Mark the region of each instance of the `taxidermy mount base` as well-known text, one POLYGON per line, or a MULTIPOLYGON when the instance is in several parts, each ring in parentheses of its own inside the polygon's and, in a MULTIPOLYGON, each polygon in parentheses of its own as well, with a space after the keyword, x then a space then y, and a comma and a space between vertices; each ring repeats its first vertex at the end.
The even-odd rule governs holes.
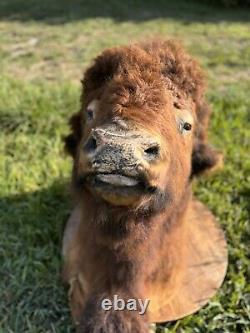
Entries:
MULTIPOLYGON (((174 289, 169 290, 167 281, 154 281, 148 287, 149 293, 148 298, 152 300, 149 306, 150 320, 153 322, 163 322, 176 320, 193 313, 197 311, 208 302, 210 298, 214 295, 221 285, 225 277, 227 266, 227 245, 222 231, 216 222, 215 218, 209 210, 202 204, 198 201, 192 201, 184 223, 179 229, 184 230, 176 230, 177 239, 179 234, 183 243, 182 262, 182 266, 178 268, 176 274, 180 276, 177 284, 174 289)), ((174 244, 178 247, 178 241, 174 244)), ((160 273, 164 277, 164 271, 160 273)))
MULTIPOLYGON (((172 272, 178 280, 173 289, 172 281, 169 277, 168 267, 164 272, 164 264, 161 264, 162 270, 160 269, 156 278, 145 285, 146 297, 150 300, 148 308, 149 318, 150 322, 157 323, 171 321, 179 319, 196 312, 208 302, 215 294, 220 287, 225 277, 228 262, 227 259, 227 245, 223 232, 217 223, 212 213, 201 203, 197 200, 192 200, 188 209, 185 219, 181 225, 176 227, 170 234, 170 243, 166 244, 165 251, 161 259, 162 263, 169 260, 168 251, 170 247, 179 254, 179 244, 178 239, 181 241, 183 246, 181 256, 176 263, 172 263, 172 272)), ((76 304, 82 308, 85 301, 84 294, 89 292, 87 290, 83 293, 85 277, 80 274, 74 276, 69 282, 71 286, 70 296, 72 313, 76 326, 80 320, 80 312, 76 304), (71 297, 71 292, 76 285, 81 299, 75 304, 71 297)), ((70 240, 79 230, 79 226, 81 222, 81 216, 80 209, 75 208, 68 222, 64 237, 64 241, 65 251, 70 240)))

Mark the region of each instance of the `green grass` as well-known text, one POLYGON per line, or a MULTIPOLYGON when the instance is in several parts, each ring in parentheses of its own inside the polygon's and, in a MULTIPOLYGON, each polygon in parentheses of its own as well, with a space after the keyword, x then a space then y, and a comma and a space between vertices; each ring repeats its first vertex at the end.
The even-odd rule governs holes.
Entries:
POLYGON ((0 333, 60 333, 73 332, 67 301, 67 293, 60 280, 61 259, 60 251, 63 226, 69 214, 71 206, 68 183, 72 161, 64 155, 61 137, 67 133, 67 121, 70 115, 77 110, 80 91, 79 80, 83 71, 95 55, 106 47, 155 36, 181 39, 190 52, 199 59, 208 74, 209 89, 208 96, 214 111, 210 131, 211 142, 225 153, 225 167, 220 173, 198 181, 193 185, 197 196, 210 207, 217 216, 226 234, 229 247, 229 268, 226 280, 216 297, 204 308, 196 314, 179 321, 158 327, 157 332, 196 333, 250 333, 250 262, 249 258, 250 234, 249 226, 250 176, 249 148, 250 80, 250 13, 245 9, 219 9, 187 1, 114 1, 40 1, 2 0, 0 4, 0 74, 1 78, 0 93, 0 333))

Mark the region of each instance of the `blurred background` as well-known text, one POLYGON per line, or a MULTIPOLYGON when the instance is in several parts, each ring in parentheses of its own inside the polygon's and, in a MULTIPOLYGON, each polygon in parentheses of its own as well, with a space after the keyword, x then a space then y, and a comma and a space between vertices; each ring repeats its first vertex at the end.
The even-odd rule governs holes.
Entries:
POLYGON ((84 71, 94 57, 105 48, 153 37, 178 38, 200 62, 207 74, 208 86, 207 95, 213 110, 210 132, 210 141, 225 153, 225 165, 222 171, 212 176, 198 180, 194 185, 195 194, 207 204, 217 217, 226 234, 229 245, 229 269, 225 282, 216 297, 198 313, 176 322, 159 326, 155 332, 200 333, 250 333, 250 279, 249 264, 250 232, 249 228, 250 176, 249 144, 250 140, 250 0, 185 0, 122 0, 42 0, 0 0, 0 225, 0 333, 62 333, 73 332, 67 301, 67 292, 60 281, 61 259, 60 250, 63 227, 71 208, 70 196, 67 185, 70 177, 71 161, 63 152, 62 137, 68 133, 67 122, 71 114, 79 110, 80 80, 84 71))

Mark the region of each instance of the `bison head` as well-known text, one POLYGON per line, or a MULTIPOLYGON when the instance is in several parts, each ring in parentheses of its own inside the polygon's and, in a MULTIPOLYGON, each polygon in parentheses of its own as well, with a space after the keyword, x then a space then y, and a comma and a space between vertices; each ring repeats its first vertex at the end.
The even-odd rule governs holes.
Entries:
POLYGON ((158 211, 169 203, 178 200, 184 192, 193 176, 213 167, 218 162, 217 153, 208 146, 206 134, 209 116, 209 109, 204 101, 203 94, 204 87, 202 74, 198 65, 174 42, 162 43, 156 43, 109 49, 97 57, 94 63, 86 72, 83 81, 82 108, 80 112, 71 118, 72 133, 66 138, 66 147, 74 158, 74 166, 73 179, 77 188, 98 200, 117 206, 132 207, 136 209, 145 208, 158 211))

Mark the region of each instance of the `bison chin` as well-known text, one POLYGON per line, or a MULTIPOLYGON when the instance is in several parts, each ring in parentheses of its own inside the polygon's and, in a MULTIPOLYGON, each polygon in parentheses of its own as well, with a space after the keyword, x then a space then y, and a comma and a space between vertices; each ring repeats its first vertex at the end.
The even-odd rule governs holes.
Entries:
MULTIPOLYGON (((171 188, 163 189, 159 187, 150 185, 150 182, 142 175, 134 177, 118 173, 90 173, 88 174, 77 178, 75 184, 78 190, 78 193, 81 198, 82 194, 93 196, 97 201, 104 203, 100 207, 106 207, 105 211, 108 216, 111 214, 112 216, 118 214, 117 217, 119 220, 120 212, 123 220, 128 214, 130 218, 140 219, 141 218, 149 218, 161 213, 172 205, 174 200, 171 188)), ((105 214, 105 220, 109 218, 105 214)))

